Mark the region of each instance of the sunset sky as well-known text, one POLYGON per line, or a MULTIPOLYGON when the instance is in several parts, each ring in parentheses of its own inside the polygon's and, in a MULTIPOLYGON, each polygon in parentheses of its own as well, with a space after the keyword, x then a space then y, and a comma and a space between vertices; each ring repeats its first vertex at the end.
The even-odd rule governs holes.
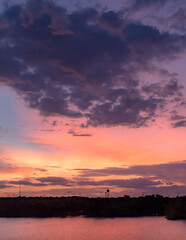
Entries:
POLYGON ((0 196, 18 196, 20 187, 24 196, 69 196, 74 195, 94 197, 104 197, 106 189, 110 189, 110 197, 116 197, 126 195, 137 196, 147 194, 160 194, 168 196, 186 195, 186 30, 186 0, 84 0, 80 1, 70 0, 12 0, 6 1, 0 0, 0 196))

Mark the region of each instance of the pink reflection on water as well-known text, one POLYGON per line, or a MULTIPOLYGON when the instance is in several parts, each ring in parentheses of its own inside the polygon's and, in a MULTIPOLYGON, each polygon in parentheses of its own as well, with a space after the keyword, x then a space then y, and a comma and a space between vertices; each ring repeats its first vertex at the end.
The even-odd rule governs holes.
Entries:
POLYGON ((169 221, 162 217, 127 218, 100 219, 90 218, 84 218, 79 217, 75 218, 51 218, 45 219, 23 218, 18 219, 14 218, 9 219, 5 218, 0 218, 0 239, 3 240, 183 240, 186 236, 186 221, 169 221))

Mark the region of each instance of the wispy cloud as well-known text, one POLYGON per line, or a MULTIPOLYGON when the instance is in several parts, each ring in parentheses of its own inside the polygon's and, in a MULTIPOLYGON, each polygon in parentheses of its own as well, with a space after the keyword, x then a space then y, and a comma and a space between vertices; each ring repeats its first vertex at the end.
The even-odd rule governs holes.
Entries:
POLYGON ((83 133, 75 132, 75 131, 71 129, 67 132, 70 134, 76 137, 88 137, 93 136, 91 134, 87 133, 83 133))
POLYGON ((87 177, 98 177, 117 176, 121 176, 134 175, 146 178, 149 177, 152 179, 157 180, 161 180, 169 182, 178 182, 184 184, 186 184, 186 178, 185 174, 186 168, 186 162, 184 159, 184 161, 168 163, 163 164, 143 165, 137 165, 126 167, 120 167, 97 169, 74 169, 79 172, 80 176, 87 177))

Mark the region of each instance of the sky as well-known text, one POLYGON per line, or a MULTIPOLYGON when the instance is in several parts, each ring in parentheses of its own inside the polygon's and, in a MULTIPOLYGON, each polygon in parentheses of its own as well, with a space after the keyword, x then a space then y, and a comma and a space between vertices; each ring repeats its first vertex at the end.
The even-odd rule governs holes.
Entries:
POLYGON ((57 0, 10 0, 0 2, 0 197, 18 197, 21 188, 22 196, 73 196, 104 197, 108 188, 112 198, 126 195, 137 196, 152 194, 160 194, 166 196, 186 195, 186 69, 186 0, 114 0, 89 1, 57 0))

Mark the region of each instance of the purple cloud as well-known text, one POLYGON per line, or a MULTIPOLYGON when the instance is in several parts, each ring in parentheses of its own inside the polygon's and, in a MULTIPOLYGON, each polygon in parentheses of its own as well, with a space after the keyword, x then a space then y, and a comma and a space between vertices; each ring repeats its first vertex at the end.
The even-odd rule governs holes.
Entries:
POLYGON ((174 128, 182 127, 186 127, 186 121, 184 120, 180 121, 178 121, 172 124, 174 128))
POLYGON ((62 177, 48 176, 50 177, 44 177, 36 178, 36 180, 44 184, 49 185, 56 185, 67 186, 71 186, 73 183, 73 181, 68 180, 62 177))
POLYGON ((90 185, 95 186, 108 186, 106 187, 114 186, 122 188, 131 188, 135 189, 142 188, 142 189, 151 186, 161 185, 163 183, 159 181, 154 181, 144 178, 135 178, 133 179, 112 179, 99 181, 83 180, 78 182, 77 184, 81 186, 86 186, 90 185))
POLYGON ((181 162, 177 162, 162 164, 144 165, 140 165, 125 167, 114 167, 99 169, 74 169, 78 171, 79 171, 81 177, 88 177, 115 176, 119 176, 136 175, 145 178, 149 178, 153 180, 161 180, 169 182, 177 182, 181 183, 185 185, 186 183, 186 177, 185 173, 186 169, 186 161, 179 161, 181 162))
MULTIPOLYGON (((170 98, 173 103, 176 96, 180 98, 176 105, 182 104, 181 87, 178 79, 167 75, 165 84, 158 85, 160 81, 158 78, 156 84, 146 84, 139 77, 141 72, 151 73, 155 63, 163 63, 175 59, 185 51, 186 39, 184 35, 161 31, 156 28, 128 18, 119 11, 99 11, 94 8, 87 8, 70 12, 51 1, 37 0, 31 0, 23 5, 15 5, 2 12, 0 16, 0 82, 16 91, 26 102, 30 108, 38 109, 43 116, 54 116, 59 115, 74 118, 85 117, 87 126, 103 126, 124 125, 132 127, 141 127, 153 122, 157 114, 167 108, 170 98), (159 85, 159 91, 156 90, 159 85)), ((135 0, 133 4, 133 10, 154 5, 154 1, 135 0)), ((167 1, 159 0, 155 3, 161 5, 167 1)))

